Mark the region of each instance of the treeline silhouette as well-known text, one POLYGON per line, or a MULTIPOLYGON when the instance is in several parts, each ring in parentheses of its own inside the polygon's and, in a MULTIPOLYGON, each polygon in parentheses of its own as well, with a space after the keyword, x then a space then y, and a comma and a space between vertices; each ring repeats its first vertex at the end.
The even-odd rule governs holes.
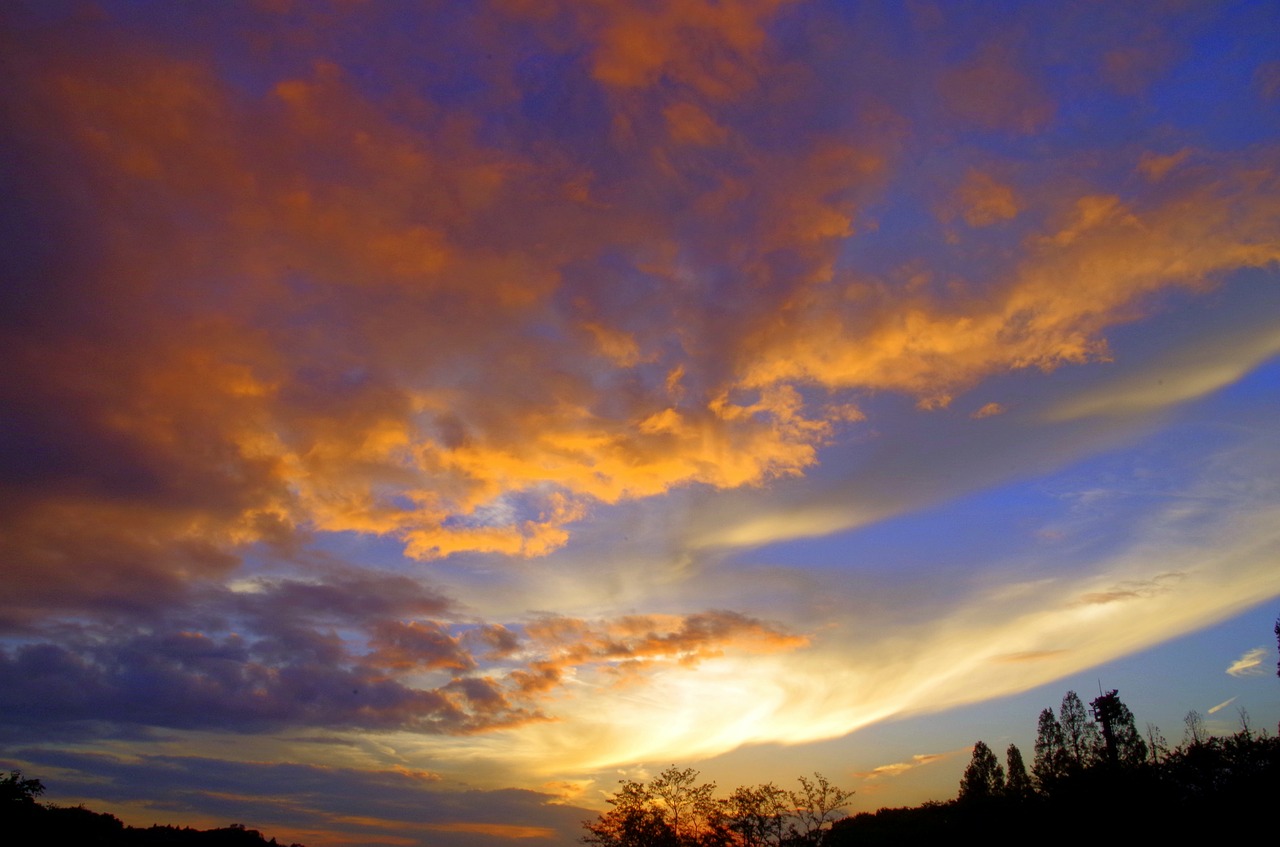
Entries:
POLYGON ((623 781, 620 788, 608 801, 612 807, 593 821, 585 821, 583 843, 605 847, 767 847, 771 845, 822 845, 835 822, 844 816, 843 806, 854 793, 834 786, 822 774, 798 778, 798 790, 787 790, 770 783, 749 787, 738 787, 729 797, 715 798, 716 783, 699 783, 696 769, 679 769, 672 765, 651 781, 623 781))
POLYGON ((1184 741, 1172 749, 1154 724, 1139 733, 1132 714, 1113 690, 1093 700, 1088 711, 1075 691, 1068 691, 1057 713, 1047 707, 1039 716, 1032 769, 1028 774, 1019 748, 1010 744, 1003 767, 987 744, 977 741, 955 800, 855 815, 835 823, 824 844, 835 847, 920 843, 966 835, 988 839, 994 830, 1033 839, 1040 845, 1076 845, 1134 839, 1184 843, 1195 838, 1274 835, 1273 805, 1280 794, 1280 738, 1250 728, 1247 712, 1239 711, 1239 730, 1222 738, 1206 732, 1204 717, 1194 710, 1186 715, 1184 741))
MULTIPOLYGON (((70 807, 39 803, 36 798, 45 790, 40 780, 24 778, 20 771, 11 771, 8 776, 0 777, 0 835, 4 843, 16 845, 55 843, 109 847, 264 847, 277 845, 276 838, 267 840, 258 832, 236 823, 224 828, 205 830, 155 825, 144 829, 128 826, 111 814, 94 812, 81 806, 70 807)), ((304 847, 295 843, 289 847, 304 847)))
POLYGON ((1172 748, 1153 724, 1140 733, 1132 713, 1113 689, 1093 700, 1088 709, 1074 690, 1066 693, 1057 713, 1047 707, 1039 716, 1032 764, 1029 770, 1017 745, 1009 744, 1003 765, 986 743, 977 741, 954 800, 845 816, 842 808, 854 794, 829 783, 821 774, 799 779, 799 790, 786 790, 771 783, 735 789, 728 797, 715 797, 715 783, 698 783, 698 771, 672 766, 650 781, 624 781, 608 801, 611 808, 584 825, 583 843, 603 847, 857 847, 930 843, 959 836, 1016 838, 1042 845, 1081 845, 1127 839, 1168 839, 1170 844, 1210 836, 1274 834, 1273 805, 1280 796, 1280 738, 1250 728, 1246 711, 1240 710, 1240 730, 1224 738, 1207 733, 1202 715, 1188 712, 1184 742, 1172 748))

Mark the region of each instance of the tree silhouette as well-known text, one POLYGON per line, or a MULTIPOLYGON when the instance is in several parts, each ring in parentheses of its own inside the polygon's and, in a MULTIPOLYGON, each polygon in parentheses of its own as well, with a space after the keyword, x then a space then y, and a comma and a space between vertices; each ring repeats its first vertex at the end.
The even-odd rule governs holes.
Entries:
POLYGON ((1136 728, 1133 714, 1119 698, 1116 689, 1099 696, 1091 702, 1092 711, 1100 727, 1104 743, 1104 759, 1107 765, 1114 767, 1134 768, 1144 763, 1147 755, 1146 745, 1136 728))
POLYGON ((697 785, 699 772, 691 768, 679 769, 673 764, 661 773, 649 786, 650 795, 659 800, 665 809, 664 815, 678 843, 685 843, 687 834, 691 839, 694 834, 706 829, 715 815, 715 805, 713 798, 715 783, 697 785))
POLYGON ((786 822, 791 812, 790 797, 788 792, 769 782, 755 787, 739 787, 723 803, 728 829, 735 834, 741 847, 776 847, 783 843, 786 822))
POLYGON ((0 807, 7 809, 17 806, 34 806, 36 797, 44 792, 44 785, 37 779, 23 779, 21 771, 14 770, 4 777, 0 777, 0 807))
POLYGON ((1006 750, 1007 780, 1005 786, 1005 796, 1015 800, 1025 800, 1034 794, 1033 784, 1027 772, 1022 755, 1018 747, 1011 743, 1006 750))
POLYGON ((1068 691, 1064 697, 1059 710, 1059 717, 1066 754, 1068 770, 1076 774, 1088 767, 1101 757, 1101 742, 1097 727, 1090 718, 1080 697, 1073 691, 1068 691))
POLYGON ((587 834, 581 837, 584 843, 609 847, 677 847, 678 841, 674 832, 662 811, 655 804, 653 794, 645 783, 632 780, 622 782, 620 788, 607 802, 613 807, 593 821, 582 822, 587 834))
POLYGON ((1040 712, 1032 771, 1040 790, 1049 793, 1067 776, 1066 753, 1062 729, 1051 708, 1046 708, 1040 712))
POLYGON ((844 790, 831 784, 823 774, 815 772, 813 781, 802 776, 798 778, 802 790, 788 793, 794 806, 795 822, 791 828, 798 845, 815 845, 820 843, 824 833, 834 821, 843 816, 844 806, 855 792, 844 790))
POLYGON ((979 741, 974 744, 971 760, 961 779, 958 800, 963 803, 968 802, 979 802, 1002 796, 1004 792, 1004 772, 995 755, 984 742, 979 741))
POLYGON ((1151 764, 1156 765, 1160 764, 1162 754, 1169 752, 1168 743, 1155 724, 1151 722, 1147 722, 1146 726, 1147 734, 1147 740, 1151 758, 1151 764))
POLYGON ((1203 716, 1196 710, 1192 709, 1184 717, 1185 732, 1184 737, 1184 745, 1197 747, 1205 743, 1209 735, 1205 728, 1203 716))

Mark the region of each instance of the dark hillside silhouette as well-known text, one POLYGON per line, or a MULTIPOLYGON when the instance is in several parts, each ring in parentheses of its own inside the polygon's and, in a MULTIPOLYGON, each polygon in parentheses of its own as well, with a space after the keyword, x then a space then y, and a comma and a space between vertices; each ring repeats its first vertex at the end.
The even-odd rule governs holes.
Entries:
POLYGON ((1049 845, 1076 845, 1103 839, 1109 841, 1166 839, 1171 843, 1236 835, 1256 837, 1257 826, 1280 792, 1280 738, 1252 730, 1243 711, 1240 730, 1226 738, 1209 735, 1198 712, 1188 713, 1184 743, 1168 751, 1156 727, 1149 727, 1150 747, 1137 731, 1133 715, 1113 689, 1093 700, 1088 714, 1076 692, 1068 692, 1057 715, 1049 708, 1039 715, 1033 780, 1026 780, 1020 753, 1013 745, 1008 752, 1009 776, 1000 784, 1001 770, 990 748, 977 741, 955 801, 860 814, 836 823, 824 843, 830 847, 913 844, 971 834, 976 839, 987 839, 996 829, 1049 845))
MULTIPOLYGON (((260 832, 235 824, 222 828, 207 830, 154 825, 146 829, 128 826, 111 814, 94 812, 82 807, 66 807, 36 802, 45 789, 39 779, 24 779, 20 771, 13 771, 6 777, 0 777, 0 830, 6 843, 17 845, 44 843, 59 843, 100 847, 262 847, 279 845, 275 838, 266 840, 260 832)), ((289 847, 304 847, 295 843, 289 847)))

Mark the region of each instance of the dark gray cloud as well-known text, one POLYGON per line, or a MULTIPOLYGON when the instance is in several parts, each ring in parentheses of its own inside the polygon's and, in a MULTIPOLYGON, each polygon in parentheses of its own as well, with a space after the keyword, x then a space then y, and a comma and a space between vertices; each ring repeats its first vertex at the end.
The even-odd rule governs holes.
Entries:
POLYGON ((508 703, 494 682, 483 679, 454 679, 477 669, 480 664, 442 622, 428 617, 451 613, 449 601, 407 577, 342 570, 327 574, 328 579, 267 578, 243 584, 238 592, 218 585, 194 589, 192 600, 151 616, 77 624, 54 624, 0 649, 0 726, 12 738, 38 727, 87 736, 99 735, 104 727, 192 729, 263 732, 290 726, 465 733, 537 718, 535 713, 508 703), (435 672, 433 679, 402 680, 407 673, 435 672))

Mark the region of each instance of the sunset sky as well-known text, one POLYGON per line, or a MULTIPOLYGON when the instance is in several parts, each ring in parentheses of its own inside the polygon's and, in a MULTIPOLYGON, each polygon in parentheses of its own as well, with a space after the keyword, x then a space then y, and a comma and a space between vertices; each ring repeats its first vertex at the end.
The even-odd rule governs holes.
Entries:
POLYGON ((88 805, 136 824, 245 825, 312 846, 571 845, 619 781, 691 765, 724 788, 820 772, 855 794, 852 811, 952 797, 974 740, 1031 751, 1037 713, 1075 688, 1086 701, 1109 688, 1176 744, 1191 708, 1219 732, 1280 722, 1274 626, 1280 598, 1280 2, 783 2, 779 0, 495 0, 486 3, 17 0, 0 5, 0 569, 0 766, 43 780, 51 802, 88 805))

